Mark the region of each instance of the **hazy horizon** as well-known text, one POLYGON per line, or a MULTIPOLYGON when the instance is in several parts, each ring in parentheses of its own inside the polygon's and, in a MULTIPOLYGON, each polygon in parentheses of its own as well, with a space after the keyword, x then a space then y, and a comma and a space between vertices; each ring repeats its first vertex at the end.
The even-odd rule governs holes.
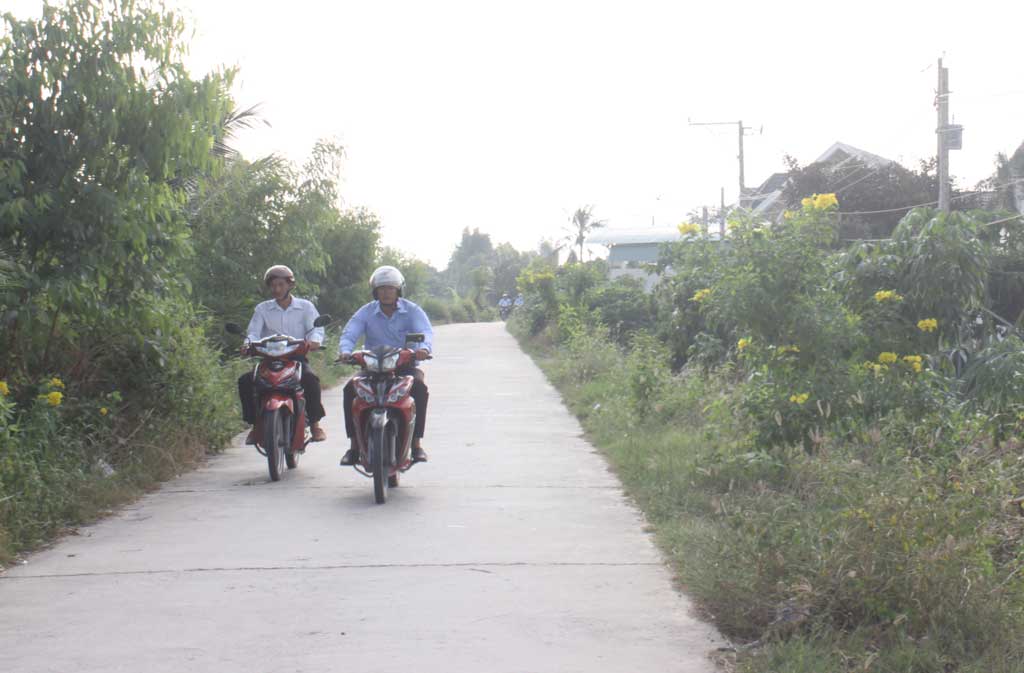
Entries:
MULTIPOLYGON (((574 208, 593 203, 595 215, 620 228, 675 224, 693 209, 718 203, 720 186, 731 203, 737 193, 736 127, 690 127, 687 121, 742 121, 755 130, 746 140, 746 187, 755 187, 783 166, 785 153, 809 163, 838 140, 914 167, 935 154, 935 62, 943 53, 950 72, 953 120, 965 126, 964 150, 952 153, 951 171, 963 188, 992 175, 996 153, 1011 153, 1023 142, 1024 66, 1017 52, 1024 8, 997 3, 859 3, 850 14, 805 1, 753 8, 733 1, 698 8, 659 2, 375 3, 298 1, 282 5, 259 0, 240 10, 237 2, 170 0, 194 19, 195 34, 187 64, 197 75, 221 65, 240 67, 234 95, 240 108, 258 104, 270 127, 245 132, 236 143, 248 159, 276 153, 302 163, 317 138, 334 138, 347 148, 342 193, 347 206, 368 208, 381 218, 384 242, 443 268, 464 227, 476 228, 524 250, 559 234, 574 208)), ((8 10, 20 17, 39 13, 41 1, 8 0, 8 10)))

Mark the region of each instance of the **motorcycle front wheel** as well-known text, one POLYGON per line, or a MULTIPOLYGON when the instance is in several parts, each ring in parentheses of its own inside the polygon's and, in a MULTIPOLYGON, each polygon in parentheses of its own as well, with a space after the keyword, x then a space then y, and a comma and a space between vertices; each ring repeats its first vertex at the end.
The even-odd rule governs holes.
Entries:
POLYGON ((385 455, 386 428, 381 428, 370 433, 369 440, 369 451, 370 465, 373 475, 374 495, 376 504, 385 504, 387 499, 388 479, 385 455))
POLYGON ((285 454, 288 441, 285 434, 288 425, 285 410, 280 409, 264 412, 263 423, 264 440, 263 444, 267 455, 268 469, 271 481, 279 481, 285 469, 285 454))

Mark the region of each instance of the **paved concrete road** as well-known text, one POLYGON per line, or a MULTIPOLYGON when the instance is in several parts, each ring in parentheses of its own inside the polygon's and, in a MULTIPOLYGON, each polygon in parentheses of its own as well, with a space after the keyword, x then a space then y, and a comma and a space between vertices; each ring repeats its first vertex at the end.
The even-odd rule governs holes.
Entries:
POLYGON ((343 443, 340 389, 325 395, 331 440, 310 448, 298 469, 276 484, 267 482, 265 461, 250 448, 237 447, 95 526, 90 526, 0 577, 0 671, 11 672, 343 672, 711 672, 706 653, 719 643, 711 629, 692 618, 687 601, 676 593, 641 520, 543 376, 498 323, 441 327, 428 376, 433 395, 427 433, 432 462, 412 469, 384 507, 373 504, 371 481, 337 465, 343 443))

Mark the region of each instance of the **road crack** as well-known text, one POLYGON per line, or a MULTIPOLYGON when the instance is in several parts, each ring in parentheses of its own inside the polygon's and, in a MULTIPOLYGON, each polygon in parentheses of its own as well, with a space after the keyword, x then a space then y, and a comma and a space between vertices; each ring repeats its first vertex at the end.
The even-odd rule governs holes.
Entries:
POLYGON ((515 561, 511 562, 491 562, 477 563, 463 562, 441 563, 393 563, 359 564, 293 565, 261 566, 201 567, 178 569, 165 569, 41 574, 6 576, 0 574, 0 582, 7 581, 96 577, 105 577, 238 572, 283 572, 379 569, 431 569, 464 568, 483 571, 484 568, 562 568, 663 566, 661 562, 540 562, 515 561))

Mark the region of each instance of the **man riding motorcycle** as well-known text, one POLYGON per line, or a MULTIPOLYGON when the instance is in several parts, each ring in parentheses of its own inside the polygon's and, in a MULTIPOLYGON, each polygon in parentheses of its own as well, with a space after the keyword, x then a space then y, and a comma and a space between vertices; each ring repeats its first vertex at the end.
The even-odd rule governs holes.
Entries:
MULTIPOLYGON (((374 300, 357 310, 345 327, 339 343, 339 356, 344 362, 349 359, 359 339, 365 337, 364 348, 371 349, 383 346, 405 347, 407 334, 422 333, 425 338, 415 353, 417 361, 426 360, 431 354, 433 330, 429 319, 423 309, 402 297, 405 283, 403 274, 394 266, 381 266, 372 273, 369 283, 374 300)), ((425 462, 429 458, 420 443, 425 431, 426 412, 429 395, 422 370, 413 365, 398 374, 414 376, 411 395, 416 405, 416 418, 412 444, 412 459, 417 462, 425 462)), ((341 460, 341 465, 356 465, 359 461, 359 452, 356 445, 352 409, 355 393, 351 379, 345 386, 343 392, 346 432, 351 441, 351 447, 341 460)))
MULTIPOLYGON (((279 334, 306 341, 310 351, 320 349, 324 339, 324 329, 313 325, 319 314, 312 302, 290 295, 295 286, 294 274, 288 266, 276 265, 266 270, 264 277, 264 285, 269 288, 273 298, 257 305, 247 329, 247 337, 241 348, 242 355, 248 355, 249 343, 258 341, 268 336, 279 334)), ((316 442, 325 441, 326 434, 318 422, 326 415, 321 400, 321 388, 319 379, 306 364, 302 369, 301 383, 306 401, 306 413, 310 423, 311 441, 316 442)), ((248 372, 239 378, 238 387, 244 421, 252 426, 256 423, 257 404, 253 372, 248 372)), ((255 444, 256 439, 252 428, 245 442, 250 445, 255 444)), ((296 358, 305 362, 305 357, 296 358)))

